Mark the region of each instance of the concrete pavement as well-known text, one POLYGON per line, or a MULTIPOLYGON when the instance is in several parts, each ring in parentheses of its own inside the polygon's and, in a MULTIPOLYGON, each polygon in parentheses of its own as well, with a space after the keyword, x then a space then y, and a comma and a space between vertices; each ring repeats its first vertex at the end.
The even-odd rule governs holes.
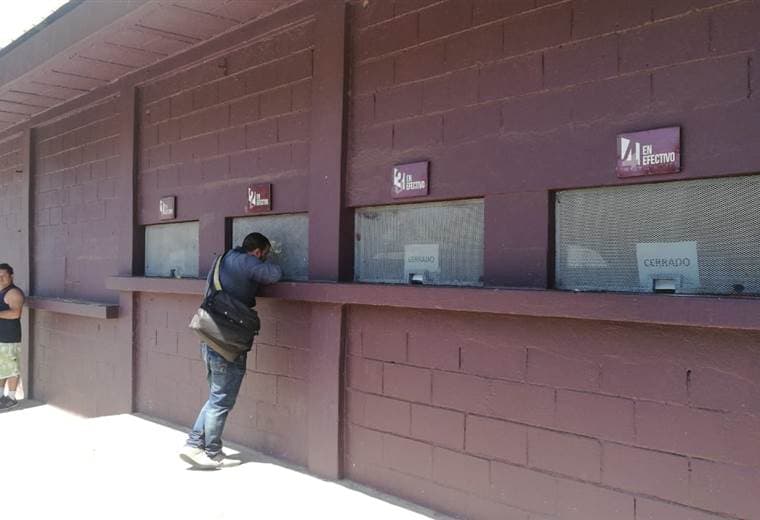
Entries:
POLYGON ((358 486, 320 480, 258 453, 235 446, 225 446, 225 452, 245 462, 240 466, 213 471, 190 470, 176 455, 185 438, 184 431, 135 415, 122 415, 86 419, 47 405, 22 400, 22 407, 0 413, 0 514, 6 518, 118 519, 155 518, 198 520, 237 518, 276 519, 350 519, 417 520, 446 517, 358 486))

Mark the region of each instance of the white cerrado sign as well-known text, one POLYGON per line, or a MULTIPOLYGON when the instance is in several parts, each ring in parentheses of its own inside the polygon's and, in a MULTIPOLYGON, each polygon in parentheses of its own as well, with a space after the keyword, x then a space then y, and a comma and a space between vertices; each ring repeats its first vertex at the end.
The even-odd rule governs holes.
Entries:
POLYGON ((409 274, 437 273, 440 271, 439 254, 439 244, 409 244, 404 246, 404 266, 405 278, 408 278, 409 274))
POLYGON ((679 287, 698 288, 700 284, 697 245, 696 241, 684 241, 680 242, 664 242, 636 243, 636 251, 640 284, 643 289, 652 289, 653 280, 667 278, 674 279, 679 287))

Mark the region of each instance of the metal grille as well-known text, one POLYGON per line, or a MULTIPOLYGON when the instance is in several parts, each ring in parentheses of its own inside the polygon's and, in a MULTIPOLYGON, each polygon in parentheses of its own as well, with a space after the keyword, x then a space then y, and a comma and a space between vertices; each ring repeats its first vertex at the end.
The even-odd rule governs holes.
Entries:
POLYGON ((411 275, 420 283, 451 285, 482 285, 484 212, 482 199, 448 202, 386 206, 357 209, 355 216, 355 279, 364 282, 393 283, 408 283, 411 275))
MULTIPOLYGON (((680 242, 695 245, 699 273, 690 282, 687 275, 677 285, 675 292, 710 294, 760 294, 760 219, 757 214, 760 203, 760 176, 751 176, 569 191, 559 192, 556 197, 556 287, 562 289, 648 292, 654 289, 641 271, 645 269, 636 252, 653 243, 677 246, 680 242)), ((662 267, 663 277, 677 278, 679 271, 662 267)))
POLYGON ((199 277, 199 227, 198 222, 185 222, 147 226, 145 230, 145 275, 160 277, 199 277))
POLYGON ((246 235, 252 232, 259 232, 266 236, 272 244, 271 259, 283 269, 283 279, 290 280, 308 280, 308 214, 294 214, 258 216, 234 218, 233 223, 233 246, 241 245, 246 235))

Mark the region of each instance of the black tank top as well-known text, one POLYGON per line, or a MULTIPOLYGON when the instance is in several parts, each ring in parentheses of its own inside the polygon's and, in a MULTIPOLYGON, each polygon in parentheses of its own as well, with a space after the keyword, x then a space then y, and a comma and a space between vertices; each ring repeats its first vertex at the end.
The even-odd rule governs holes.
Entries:
MULTIPOLYGON (((21 340, 21 329, 20 318, 15 319, 0 319, 0 342, 5 343, 19 343, 21 340)), ((5 295, 12 289, 16 289, 21 290, 12 284, 0 291, 0 311, 5 311, 10 310, 9 306, 5 301, 5 295)))

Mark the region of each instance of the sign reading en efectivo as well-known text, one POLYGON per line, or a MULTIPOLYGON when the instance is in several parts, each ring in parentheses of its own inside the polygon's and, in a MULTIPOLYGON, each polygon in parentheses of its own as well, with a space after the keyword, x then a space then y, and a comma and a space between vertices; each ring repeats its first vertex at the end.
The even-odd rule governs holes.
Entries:
POLYGON ((247 214, 266 212, 271 211, 272 207, 272 183, 265 183, 263 184, 253 184, 248 187, 247 194, 247 203, 245 209, 247 214))
POLYGON ((424 196, 429 194, 429 161, 420 162, 398 165, 393 168, 392 177, 392 185, 391 194, 393 198, 403 198, 424 196))
POLYGON ((621 178, 652 175, 680 173, 681 161, 680 127, 670 127, 658 129, 618 135, 617 140, 617 176, 621 178))
POLYGON ((165 197, 162 197, 159 202, 159 210, 160 220, 172 220, 176 218, 176 196, 169 196, 165 197))

